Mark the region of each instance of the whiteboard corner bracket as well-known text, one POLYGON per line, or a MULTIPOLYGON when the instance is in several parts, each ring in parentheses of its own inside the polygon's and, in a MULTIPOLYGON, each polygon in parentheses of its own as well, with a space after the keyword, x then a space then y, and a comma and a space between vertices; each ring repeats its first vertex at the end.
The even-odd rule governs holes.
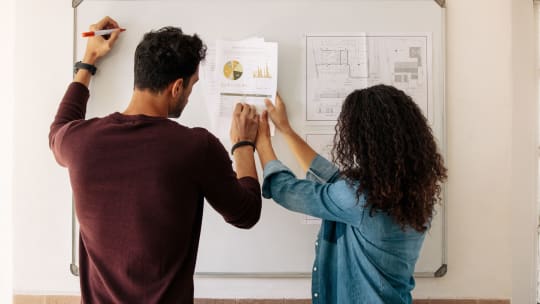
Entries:
POLYGON ((72 8, 76 8, 85 0, 72 0, 72 8))
POLYGON ((446 3, 446 0, 434 0, 441 8, 445 8, 446 6, 445 7, 446 3))
POLYGON ((435 277, 443 277, 447 272, 447 264, 442 264, 441 266, 434 274, 435 277))
POLYGON ((70 264, 70 270, 72 274, 72 275, 77 276, 79 276, 79 268, 74 264, 70 264))

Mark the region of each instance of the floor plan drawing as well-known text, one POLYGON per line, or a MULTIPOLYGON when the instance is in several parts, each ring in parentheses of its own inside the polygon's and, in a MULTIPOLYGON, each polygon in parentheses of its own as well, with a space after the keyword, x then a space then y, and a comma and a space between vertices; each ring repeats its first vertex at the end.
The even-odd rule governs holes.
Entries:
POLYGON ((336 121, 339 115, 342 103, 348 94, 355 90, 378 84, 385 84, 392 85, 406 92, 420 107, 426 115, 428 109, 430 88, 429 83, 429 72, 431 68, 431 37, 428 33, 419 35, 401 34, 378 34, 362 33, 354 35, 306 35, 306 121, 336 121))

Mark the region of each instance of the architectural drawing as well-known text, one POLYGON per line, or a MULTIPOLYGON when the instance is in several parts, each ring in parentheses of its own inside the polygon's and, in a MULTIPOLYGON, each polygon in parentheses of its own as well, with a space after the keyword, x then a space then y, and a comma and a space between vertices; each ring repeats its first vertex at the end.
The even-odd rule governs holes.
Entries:
POLYGON ((431 35, 427 33, 419 35, 400 34, 384 35, 361 33, 356 35, 307 35, 306 40, 306 120, 315 122, 320 121, 334 121, 338 118, 343 100, 352 91, 381 83, 395 86, 409 94, 425 113, 427 113, 430 95, 429 72, 431 68, 431 35))

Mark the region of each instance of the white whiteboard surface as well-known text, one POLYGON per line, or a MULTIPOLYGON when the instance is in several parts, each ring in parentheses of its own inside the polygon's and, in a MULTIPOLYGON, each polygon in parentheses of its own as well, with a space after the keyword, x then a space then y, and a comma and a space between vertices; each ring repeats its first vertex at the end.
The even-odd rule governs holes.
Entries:
MULTIPOLYGON (((196 33, 208 44, 217 39, 237 40, 257 36, 279 44, 278 62, 279 66, 278 89, 287 105, 292 125, 301 135, 333 132, 333 126, 308 126, 304 120, 305 76, 305 37, 306 33, 359 32, 432 32, 433 45, 432 96, 433 103, 428 116, 443 153, 445 148, 444 113, 444 10, 434 0, 333 0, 210 0, 188 1, 177 0, 131 1, 113 1, 85 0, 76 10, 75 19, 76 25, 75 60, 82 58, 86 41, 79 34, 107 14, 128 30, 121 35, 112 52, 98 63, 99 69, 90 86, 91 97, 88 105, 87 118, 104 116, 116 111, 123 111, 129 103, 133 86, 133 59, 136 46, 146 32, 170 25, 181 27, 186 34, 196 33)), ((305 216, 286 210, 270 200, 264 200, 260 222, 250 230, 240 230, 229 225, 206 203, 205 208, 196 271, 198 275, 222 276, 275 277, 310 276, 314 255, 314 243, 319 226, 305 223, 305 216)), ((415 272, 415 276, 442 276, 446 271, 445 208, 439 208, 425 241, 415 272)), ((211 127, 202 94, 203 85, 199 84, 194 88, 188 104, 178 122, 191 127, 211 127)), ((274 138, 274 145, 279 158, 301 178, 300 169, 281 136, 277 134, 274 138)), ((227 138, 222 140, 224 147, 231 148, 227 138)))

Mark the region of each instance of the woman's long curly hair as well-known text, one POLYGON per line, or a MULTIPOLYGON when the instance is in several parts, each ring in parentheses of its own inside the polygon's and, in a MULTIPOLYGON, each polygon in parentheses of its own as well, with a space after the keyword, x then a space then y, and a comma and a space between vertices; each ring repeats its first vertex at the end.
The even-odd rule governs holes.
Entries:
POLYGON ((427 231, 434 213, 434 206, 441 198, 441 184, 447 177, 442 157, 438 151, 432 132, 424 115, 411 98, 402 91, 388 85, 378 85, 352 92, 345 100, 337 123, 332 154, 335 163, 339 166, 344 177, 351 183, 358 182, 357 195, 365 195, 366 204, 371 216, 376 211, 382 211, 389 215, 404 229, 409 226, 420 232, 427 231))

